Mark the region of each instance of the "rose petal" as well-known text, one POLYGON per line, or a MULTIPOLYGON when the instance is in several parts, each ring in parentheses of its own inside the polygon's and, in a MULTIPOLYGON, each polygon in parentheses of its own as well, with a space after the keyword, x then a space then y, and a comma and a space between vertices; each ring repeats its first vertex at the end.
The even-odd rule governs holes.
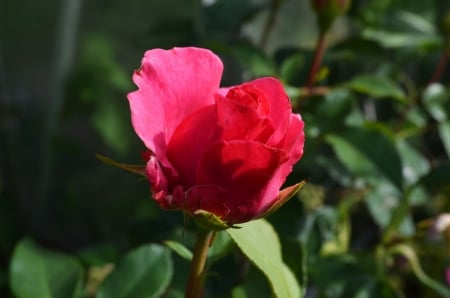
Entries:
POLYGON ((219 58, 209 50, 196 48, 175 48, 171 50, 156 49, 147 51, 143 59, 141 68, 134 73, 133 79, 139 90, 127 94, 130 104, 132 121, 135 131, 149 149, 162 159, 168 142, 180 121, 197 109, 214 103, 214 95, 220 84, 223 66, 219 58))
POLYGON ((151 156, 147 163, 146 167, 146 171, 147 175, 152 187, 155 191, 166 190, 167 190, 167 180, 158 162, 154 156, 151 156))
POLYGON ((227 192, 223 189, 217 186, 213 185, 199 185, 191 188, 186 192, 186 195, 188 204, 184 209, 192 213, 193 213, 197 210, 204 210, 210 212, 214 214, 222 219, 226 218, 230 212, 230 209, 226 205, 227 196, 227 192))
POLYGON ((240 105, 253 109, 258 114, 262 117, 266 117, 268 115, 270 108, 266 94, 261 90, 260 90, 250 83, 245 83, 243 84, 232 88, 227 92, 226 98, 240 105))
POLYGON ((270 107, 270 112, 269 116, 271 120, 272 125, 276 131, 274 133, 268 141, 267 144, 271 146, 275 146, 283 139, 287 129, 292 108, 288 97, 284 90, 283 86, 280 81, 274 78, 270 77, 265 77, 254 80, 249 83, 264 92, 268 100, 270 107))
MULTIPOLYGON (((270 121, 265 113, 261 114, 258 110, 258 107, 250 103, 246 105, 244 104, 236 98, 223 97, 216 94, 217 120, 219 126, 223 128, 223 133, 222 140, 226 140, 226 141, 239 139, 244 140, 251 140, 265 142, 274 131, 270 121)), ((242 101, 247 100, 245 94, 242 94, 242 101)))
POLYGON ((278 147, 281 148, 289 152, 289 162, 293 165, 302 157, 303 153, 304 146, 305 140, 304 127, 304 123, 301 118, 300 114, 291 114, 288 129, 282 144, 278 147))
POLYGON ((197 165, 204 151, 214 143, 218 141, 220 137, 220 132, 217 126, 216 114, 214 105, 199 109, 184 119, 176 129, 167 147, 166 156, 180 177, 180 181, 185 189, 192 187, 195 183, 197 165))
POLYGON ((154 156, 150 156, 146 166, 146 172, 150 183, 151 189, 155 199, 162 208, 169 208, 164 200, 168 193, 168 184, 167 179, 158 161, 154 156))
MULTIPOLYGON (((261 196, 263 191, 267 188, 266 184, 270 182, 279 165, 288 160, 285 152, 267 146, 261 143, 252 141, 232 141, 217 143, 210 147, 204 154, 197 169, 197 183, 203 185, 215 185, 227 191, 227 198, 225 202, 226 207, 230 210, 230 214, 225 219, 229 224, 233 224, 247 221, 253 218, 260 210, 260 202, 264 200, 261 196)), ((276 185, 277 191, 281 185, 276 185)))
POLYGON ((279 149, 283 150, 288 156, 287 160, 283 162, 272 176, 270 181, 265 186, 260 204, 261 211, 264 212, 274 204, 278 199, 278 192, 280 188, 284 183, 287 177, 291 172, 294 164, 300 159, 303 153, 304 141, 304 132, 303 130, 304 124, 299 115, 293 114, 292 113, 287 133, 285 136, 279 149))

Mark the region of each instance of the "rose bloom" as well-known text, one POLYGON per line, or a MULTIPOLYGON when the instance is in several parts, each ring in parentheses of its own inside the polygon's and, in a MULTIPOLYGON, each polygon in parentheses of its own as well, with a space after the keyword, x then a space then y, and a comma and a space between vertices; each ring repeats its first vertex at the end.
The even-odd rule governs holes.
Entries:
POLYGON ((280 82, 274 78, 266 77, 236 86, 220 88, 223 65, 220 59, 209 50, 189 47, 168 50, 154 49, 146 52, 140 69, 134 72, 133 80, 139 89, 128 94, 133 128, 149 150, 147 158, 146 172, 154 198, 162 208, 180 210, 194 216, 201 210, 212 214, 228 226, 265 216, 287 199, 293 192, 294 186, 280 192, 280 188, 294 165, 302 157, 304 142, 303 122, 300 115, 291 113, 291 104, 280 82))

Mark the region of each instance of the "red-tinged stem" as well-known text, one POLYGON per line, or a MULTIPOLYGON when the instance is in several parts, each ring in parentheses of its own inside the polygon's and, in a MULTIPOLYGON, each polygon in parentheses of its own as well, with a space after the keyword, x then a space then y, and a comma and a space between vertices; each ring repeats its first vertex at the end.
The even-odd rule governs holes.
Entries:
POLYGON ((446 69, 448 63, 449 57, 449 55, 448 50, 445 50, 442 54, 437 64, 433 75, 429 83, 430 84, 434 83, 439 82, 446 69))
POLYGON ((312 64, 308 75, 307 82, 307 94, 306 98, 310 96, 315 82, 316 77, 322 63, 324 53, 325 49, 325 39, 326 35, 325 32, 321 32, 318 39, 315 49, 315 51, 312 64))
POLYGON ((193 257, 190 270, 188 282, 185 295, 185 298, 201 298, 203 295, 203 287, 202 289, 205 273, 205 265, 207 257, 208 249, 210 245, 214 232, 212 231, 202 229, 198 229, 197 234, 195 246, 194 245, 193 257))

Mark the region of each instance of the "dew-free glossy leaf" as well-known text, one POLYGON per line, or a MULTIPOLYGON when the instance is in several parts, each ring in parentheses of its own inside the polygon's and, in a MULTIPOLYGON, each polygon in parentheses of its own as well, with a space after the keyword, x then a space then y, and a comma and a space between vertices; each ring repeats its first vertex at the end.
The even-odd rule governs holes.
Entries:
POLYGON ((174 241, 173 241, 168 240, 163 243, 166 245, 181 257, 189 261, 192 260, 192 256, 193 256, 192 252, 185 246, 181 243, 174 241))
POLYGON ((343 132, 339 134, 331 134, 326 136, 326 141, 330 143, 341 162, 349 168, 355 175, 362 176, 371 174, 375 168, 381 174, 391 181, 397 188, 402 189, 402 163, 397 150, 391 139, 380 131, 372 128, 348 128, 343 132))
POLYGON ((280 242, 276 233, 272 226, 264 219, 253 221, 244 224, 240 224, 241 229, 230 229, 226 230, 241 250, 252 262, 258 268, 262 271, 269 281, 276 297, 283 298, 295 298, 300 297, 301 290, 292 272, 285 264, 282 259, 280 242))
POLYGON ((446 151, 448 157, 450 158, 450 121, 446 121, 439 124, 438 129, 440 137, 446 151))
POLYGON ((400 154, 402 160, 404 181, 409 185, 416 182, 424 175, 430 170, 430 165, 427 159, 422 155, 406 141, 402 139, 396 141, 396 146, 400 154))
POLYGON ((421 183, 429 188, 433 189, 437 189, 446 188, 450 187, 450 162, 448 161, 442 163, 436 167, 431 170, 426 176, 421 179, 421 183))
POLYGON ((34 298, 38 297, 43 298, 76 297, 80 297, 83 279, 83 270, 81 265, 74 257, 46 249, 39 246, 29 239, 25 238, 18 243, 14 251, 10 267, 10 285, 14 295, 18 298, 34 298))
POLYGON ((244 68, 252 77, 273 76, 275 73, 275 68, 272 62, 262 50, 255 47, 245 45, 240 46, 236 46, 231 49, 231 54, 239 60, 244 67, 244 68))
POLYGON ((445 121, 449 116, 445 109, 445 105, 448 100, 448 95, 443 85, 435 83, 427 87, 424 91, 422 97, 423 103, 428 112, 432 115, 435 120, 440 121, 445 121))
POLYGON ((392 81, 385 77, 376 76, 372 75, 361 75, 354 77, 351 81, 346 84, 346 86, 355 91, 377 98, 389 98, 394 99, 400 101, 405 101, 406 97, 402 89, 392 81))
POLYGON ((163 246, 154 244, 148 244, 140 247, 128 253, 117 265, 115 269, 106 279, 99 289, 97 298, 114 298, 137 297, 160 297, 168 287, 173 274, 173 265, 169 249, 163 246))

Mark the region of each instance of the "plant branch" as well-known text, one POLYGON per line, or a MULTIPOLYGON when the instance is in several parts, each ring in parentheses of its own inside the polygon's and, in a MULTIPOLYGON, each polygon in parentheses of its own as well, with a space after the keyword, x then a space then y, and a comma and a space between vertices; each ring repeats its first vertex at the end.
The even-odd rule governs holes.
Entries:
POLYGON ((325 40, 326 34, 325 32, 321 32, 318 39, 315 49, 313 60, 308 76, 307 81, 307 93, 306 98, 307 98, 311 95, 312 91, 315 81, 316 77, 322 63, 324 51, 325 51, 325 40))
POLYGON ((435 83, 440 81, 442 76, 444 73, 446 69, 448 63, 449 57, 448 50, 445 50, 442 54, 440 58, 430 81, 429 84, 435 83))
POLYGON ((205 273, 205 265, 207 257, 208 249, 212 240, 214 232, 212 231, 206 230, 199 228, 197 232, 196 242, 193 253, 193 257, 190 270, 188 282, 185 295, 185 298, 198 298, 202 297, 203 291, 202 287, 204 279, 205 273))

